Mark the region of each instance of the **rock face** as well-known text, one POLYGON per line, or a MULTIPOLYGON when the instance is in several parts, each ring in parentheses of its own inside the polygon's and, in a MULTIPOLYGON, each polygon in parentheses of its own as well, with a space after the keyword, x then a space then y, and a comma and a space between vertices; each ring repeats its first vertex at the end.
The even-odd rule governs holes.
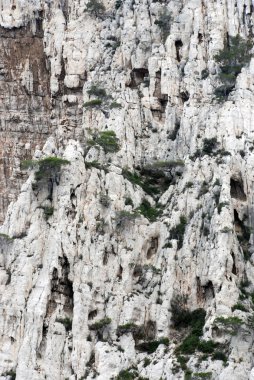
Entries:
POLYGON ((171 0, 167 2, 127 1, 104 2, 105 12, 98 14, 87 12, 87 2, 83 0, 0 0, 0 99, 0 217, 3 222, 0 233, 0 378, 21 380, 142 379, 156 380, 191 379, 237 380, 254 379, 253 339, 254 277, 253 235, 254 131, 254 59, 242 69, 228 98, 220 102, 213 96, 218 83, 218 65, 214 57, 223 46, 226 37, 239 35, 245 39, 252 36, 254 16, 252 1, 171 0), (42 172, 44 178, 38 179, 38 169, 46 157, 58 157, 70 161, 59 169, 51 167, 42 172), (21 169, 21 160, 34 158, 39 163, 28 172, 21 169))

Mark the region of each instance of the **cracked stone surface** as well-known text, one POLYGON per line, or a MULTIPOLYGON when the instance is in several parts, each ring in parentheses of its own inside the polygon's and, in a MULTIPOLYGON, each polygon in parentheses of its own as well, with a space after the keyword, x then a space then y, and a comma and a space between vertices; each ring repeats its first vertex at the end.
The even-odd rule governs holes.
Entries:
POLYGON ((87 0, 0 0, 0 219, 2 223, 0 227, 0 380, 11 380, 15 371, 17 380, 68 380, 95 379, 102 380, 125 379, 118 374, 135 369, 134 379, 165 380, 195 379, 232 380, 254 380, 253 340, 254 278, 253 234, 254 136, 254 58, 238 75, 235 87, 225 102, 218 102, 213 95, 218 83, 218 66, 214 57, 223 46, 226 36, 253 37, 254 10, 252 0, 170 0, 166 3, 147 0, 104 1, 105 13, 99 18, 86 11, 87 0), (177 330, 172 321, 172 302, 178 294, 185 298, 187 310, 204 309, 206 314, 201 340, 212 340, 226 357, 225 362, 197 349, 185 356, 185 366, 179 364, 179 345, 190 332, 190 325, 177 330), (22 161, 28 159, 40 160, 54 156, 68 160, 54 179, 36 182, 36 169, 22 170, 22 161), (115 131, 120 150, 112 153, 91 142, 103 131, 115 131), (169 35, 164 39, 156 20, 167 11, 171 16, 169 35), (145 199, 158 213, 157 218, 148 218, 139 211, 145 199), (167 164, 166 174, 151 184, 151 168, 167 164), (142 342, 161 341, 153 354, 141 349, 142 342), (217 141, 211 154, 204 153, 204 142, 214 137, 217 141), (223 326, 218 322, 218 316, 238 322, 233 327, 223 326), (129 177, 126 170, 143 174, 143 184, 129 177), (98 97, 88 92, 93 85, 104 90, 98 97), (181 238, 174 232, 181 224, 184 231, 181 238), (92 107, 88 102, 100 99, 102 104, 92 107), (149 190, 152 185, 160 190, 156 195, 149 190))

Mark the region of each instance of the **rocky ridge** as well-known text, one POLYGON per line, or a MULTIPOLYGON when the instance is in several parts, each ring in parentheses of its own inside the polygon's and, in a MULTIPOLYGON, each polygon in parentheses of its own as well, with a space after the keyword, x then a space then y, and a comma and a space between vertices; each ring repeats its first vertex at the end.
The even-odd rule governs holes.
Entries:
POLYGON ((0 379, 9 379, 15 375, 17 380, 66 379, 184 379, 253 380, 253 293, 254 289, 253 252, 253 141, 254 59, 238 75, 235 87, 225 102, 218 102, 213 95, 218 82, 218 65, 213 57, 224 46, 225 36, 252 37, 253 21, 252 1, 218 1, 195 0, 160 2, 135 1, 105 2, 105 13, 98 17, 87 12, 87 2, 82 0, 56 1, 16 1, 0 0, 0 43, 5 53, 0 61, 1 117, 1 211, 5 218, 0 230, 0 278, 1 290, 0 327, 0 379), (26 172, 20 167, 21 161, 32 157, 39 162, 47 157, 61 157, 69 161, 54 180, 36 182, 36 169, 26 172), (115 131, 117 147, 112 153, 95 144, 101 131, 115 131), (170 15, 170 29, 166 38, 158 25, 161 13, 170 15), (185 320, 174 326, 177 310, 186 313, 189 325, 185 320), (192 333, 191 349, 178 345, 192 333), (194 313, 196 309, 205 311, 205 321, 194 313), (200 345, 204 340, 211 343, 209 348, 200 345))

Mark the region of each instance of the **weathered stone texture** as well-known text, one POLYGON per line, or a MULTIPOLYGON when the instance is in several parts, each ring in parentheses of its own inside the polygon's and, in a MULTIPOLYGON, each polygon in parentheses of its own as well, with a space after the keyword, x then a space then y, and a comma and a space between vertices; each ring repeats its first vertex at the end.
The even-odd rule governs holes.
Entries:
POLYGON ((207 316, 202 339, 213 339, 227 357, 227 366, 220 360, 212 360, 211 355, 200 360, 202 354, 198 351, 187 357, 187 367, 194 373, 211 373, 212 380, 254 380, 253 357, 253 303, 251 299, 254 289, 253 250, 254 116, 254 59, 238 75, 235 88, 225 102, 219 103, 214 98, 214 90, 218 84, 218 67, 213 57, 222 47, 227 36, 240 34, 243 38, 252 37, 253 21, 253 5, 251 1, 172 0, 167 3, 142 0, 117 2, 105 1, 106 11, 104 17, 95 17, 86 12, 86 2, 82 0, 57 1, 0 1, 1 46, 0 67, 1 154, 0 169, 1 216, 5 216, 0 237, 0 370, 5 380, 7 371, 16 370, 16 380, 115 379, 121 370, 136 367, 140 377, 156 380, 184 380, 184 371, 177 363, 175 349, 187 331, 177 331, 172 327, 171 303, 176 294, 186 295, 188 309, 204 308, 207 316), (34 172, 20 172, 20 159, 25 158, 42 158, 54 155, 67 159, 71 163, 62 168, 59 180, 51 189, 46 182, 35 186, 34 172), (173 163, 177 160, 185 164, 169 169, 168 180, 157 178, 163 192, 154 198, 126 178, 126 169, 144 172, 148 164, 164 161, 173 163), (143 328, 146 339, 170 338, 169 349, 162 345, 144 361, 148 354, 137 349, 138 339, 133 330, 119 334, 119 325, 133 323, 143 328), (90 143, 95 133, 112 129, 119 140, 119 152, 107 153, 90 143), (219 316, 242 318, 235 335, 214 328, 214 320, 219 316), (141 215, 135 218, 133 212, 139 208, 144 198, 157 208, 160 203, 162 212, 155 222, 141 215), (165 41, 156 21, 166 9, 171 15, 170 33, 165 41), (97 107, 83 107, 84 103, 96 98, 88 92, 93 83, 105 90, 100 97, 102 104, 97 107), (186 226, 180 244, 176 239, 175 228, 185 216, 186 226), (211 154, 204 152, 204 140, 216 137, 216 146, 211 154), (111 322, 97 333, 93 324, 107 317, 111 322), (240 301, 247 311, 233 308, 240 301), (45 217, 46 206, 52 214, 45 217))

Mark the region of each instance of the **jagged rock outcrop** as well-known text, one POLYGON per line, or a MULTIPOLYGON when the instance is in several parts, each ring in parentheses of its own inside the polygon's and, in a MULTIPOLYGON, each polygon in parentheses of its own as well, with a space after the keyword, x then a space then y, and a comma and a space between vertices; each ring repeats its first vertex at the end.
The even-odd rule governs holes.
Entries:
POLYGON ((254 59, 243 67, 229 96, 220 102, 213 96, 219 82, 215 55, 224 45, 225 37, 239 35, 245 39, 253 37, 253 6, 251 1, 172 0, 168 2, 129 1, 105 2, 105 12, 100 16, 87 11, 87 2, 83 0, 15 0, 0 0, 0 43, 2 54, 0 60, 1 118, 0 207, 3 223, 0 229, 0 372, 3 379, 32 380, 93 379, 187 379, 254 380, 253 339, 254 276, 253 265, 253 143, 254 59), (47 157, 61 157, 70 163, 54 167, 54 175, 46 169, 38 174, 40 163, 47 157), (37 163, 28 171, 22 170, 22 160, 33 158, 37 163))

